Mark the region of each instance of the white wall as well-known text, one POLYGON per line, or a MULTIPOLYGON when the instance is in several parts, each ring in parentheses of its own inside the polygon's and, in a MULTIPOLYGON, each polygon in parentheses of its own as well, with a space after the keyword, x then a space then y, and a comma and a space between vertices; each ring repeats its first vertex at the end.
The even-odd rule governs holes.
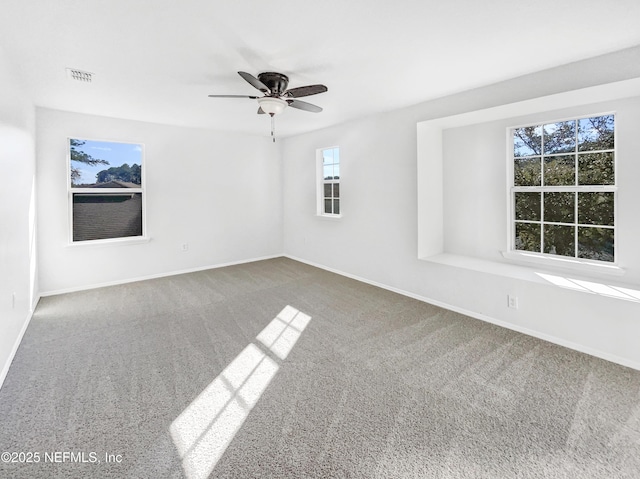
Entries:
MULTIPOLYGON (((468 262, 461 267, 418 260, 416 122, 443 117, 614 81, 640 77, 640 47, 573 64, 366 119, 287 139, 283 147, 285 254, 300 259, 439 303, 460 311, 640 369, 640 349, 636 346, 640 331, 640 303, 561 288, 550 283, 534 282, 512 276, 480 271, 468 262), (328 220, 316 216, 315 149, 334 145, 341 147, 341 220, 328 220), (520 308, 516 310, 507 308, 507 294, 518 295, 520 308)), ((450 248, 481 258, 494 257, 506 241, 505 207, 506 163, 504 148, 495 159, 485 151, 477 151, 473 158, 456 157, 455 164, 445 165, 444 193, 450 218, 446 220, 450 248), (474 221, 479 245, 461 243, 460 236, 469 231, 455 221, 474 221), (471 172, 461 184, 453 184, 451 170, 456 168, 471 172), (498 188, 496 192, 477 198, 481 185, 498 188), (464 193, 466 203, 452 201, 451 196, 460 191, 464 193), (495 208, 489 216, 484 215, 483 208, 495 208)), ((639 190, 640 181, 637 176, 620 181, 621 188, 639 190)), ((632 268, 631 280, 636 282, 637 256, 630 255, 627 267, 632 268)), ((629 112, 629 131, 640 126, 635 110, 629 112)), ((468 151, 478 147, 478 138, 466 138, 468 151)), ((625 231, 619 244, 632 240, 625 231)), ((502 143, 505 135, 503 128, 500 133, 502 143)), ((627 221, 638 222, 625 214, 627 221)))
POLYGON ((273 145, 268 138, 250 136, 108 118, 38 108, 37 113, 38 221, 40 286, 42 294, 70 290, 137 278, 248 260, 282 253, 282 202, 280 144, 273 145), (66 149, 68 137, 141 143, 145 146, 144 170, 146 177, 146 225, 150 241, 146 243, 102 246, 69 245, 69 234, 66 149), (179 246, 188 242, 189 250, 183 253, 179 246))
POLYGON ((0 189, 0 386, 3 381, 27 322, 36 297, 35 230, 34 187, 35 172, 34 107, 22 85, 21 79, 17 76, 15 66, 8 59, 0 46, 0 169, 3 173, 3 183, 0 189))

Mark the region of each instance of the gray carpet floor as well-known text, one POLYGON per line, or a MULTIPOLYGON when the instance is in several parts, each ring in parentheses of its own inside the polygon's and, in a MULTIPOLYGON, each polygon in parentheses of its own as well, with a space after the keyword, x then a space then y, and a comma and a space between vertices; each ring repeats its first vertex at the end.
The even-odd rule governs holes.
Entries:
POLYGON ((0 452, 10 452, 17 462, 0 462, 0 478, 118 477, 125 478, 351 478, 640 478, 640 372, 486 323, 285 258, 276 259, 44 298, 40 301, 0 393, 0 452))

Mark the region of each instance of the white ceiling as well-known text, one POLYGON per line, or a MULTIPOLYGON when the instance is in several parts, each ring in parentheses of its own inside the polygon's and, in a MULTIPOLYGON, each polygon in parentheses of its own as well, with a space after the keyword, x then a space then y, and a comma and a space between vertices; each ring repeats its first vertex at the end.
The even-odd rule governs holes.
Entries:
POLYGON ((2 0, 0 11, 0 44, 19 69, 38 106, 123 118, 270 136, 269 117, 256 115, 257 101, 242 99, 208 99, 207 94, 259 94, 236 73, 239 69, 256 75, 265 70, 288 74, 291 88, 319 82, 328 86, 329 92, 303 99, 325 108, 318 114, 287 108, 277 119, 277 134, 285 136, 321 128, 378 112, 383 112, 555 66, 640 44, 640 0, 540 0, 527 2, 512 0, 329 0, 322 1, 276 0, 261 2, 253 0, 2 0), (95 73, 94 83, 84 84, 67 79, 66 66, 95 73))

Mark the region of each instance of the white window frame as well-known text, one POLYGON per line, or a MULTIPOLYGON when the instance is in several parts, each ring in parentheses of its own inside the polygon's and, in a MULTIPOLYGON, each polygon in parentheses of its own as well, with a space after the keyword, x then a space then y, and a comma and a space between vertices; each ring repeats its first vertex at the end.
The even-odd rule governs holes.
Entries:
MULTIPOLYGON (((339 213, 336 214, 332 212, 330 213, 325 212, 324 207, 325 202, 324 189, 325 184, 339 185, 341 190, 341 186, 340 184, 342 176, 341 171, 338 179, 324 180, 324 158, 323 151, 336 149, 340 151, 340 146, 331 146, 329 147, 320 148, 316 150, 316 165, 317 187, 317 215, 322 217, 333 218, 341 218, 343 210, 342 191, 340 192, 338 197, 331 196, 332 200, 338 199, 339 205, 339 213)), ((340 166, 340 171, 342 168, 341 159, 339 159, 337 164, 340 166)), ((333 207, 333 200, 332 202, 332 209, 333 207)))
MULTIPOLYGON (((614 110, 600 113, 589 114, 541 121, 507 127, 506 131, 507 139, 507 176, 508 188, 507 213, 508 251, 503 255, 508 258, 530 263, 544 264, 549 266, 568 267, 574 267, 587 270, 602 271, 602 268, 615 270, 619 269, 619 249, 617 241, 618 236, 617 232, 618 186, 618 118, 614 110), (526 127, 597 117, 608 115, 614 115, 614 149, 601 151, 613 151, 614 157, 614 185, 577 185, 577 180, 574 186, 544 186, 544 170, 541 170, 541 186, 514 186, 514 166, 515 160, 513 134, 516 129, 526 127), (544 225, 549 224, 561 224, 553 222, 544 221, 544 192, 600 192, 609 192, 614 194, 614 219, 613 226, 598 225, 596 226, 614 230, 614 262, 589 259, 578 257, 578 243, 576 234, 574 257, 535 252, 515 249, 515 196, 517 192, 541 192, 541 218, 539 222, 530 222, 541 225, 541 249, 544 250, 544 225)), ((575 201, 575 215, 576 221, 573 228, 584 227, 594 227, 594 225, 583 225, 578 222, 578 202, 575 201)), ((576 157, 575 175, 578 176, 578 165, 576 157)), ((522 224, 528 221, 517 220, 522 224)), ((557 156, 568 155, 564 153, 557 156)), ((545 160, 541 157, 543 164, 545 160)))
POLYGON ((67 182, 68 206, 68 246, 94 246, 148 242, 146 223, 146 195, 145 180, 146 176, 145 171, 145 145, 140 142, 105 139, 88 138, 81 136, 69 136, 66 141, 66 148, 67 166, 66 170, 67 182), (114 143, 135 145, 141 147, 141 166, 142 171, 140 188, 101 188, 97 190, 94 188, 82 188, 72 187, 71 176, 71 154, 70 141, 72 140, 91 141, 114 143), (111 194, 137 194, 141 194, 142 212, 142 234, 139 236, 129 236, 113 238, 75 241, 73 237, 73 202, 74 194, 108 195, 111 194))

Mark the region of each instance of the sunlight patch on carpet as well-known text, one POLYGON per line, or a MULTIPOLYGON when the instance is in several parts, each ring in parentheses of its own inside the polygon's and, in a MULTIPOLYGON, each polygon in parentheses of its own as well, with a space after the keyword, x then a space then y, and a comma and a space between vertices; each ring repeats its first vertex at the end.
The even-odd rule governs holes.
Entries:
POLYGON ((250 343, 200 394, 173 422, 170 427, 171 436, 181 458, 184 471, 188 479, 207 478, 279 369, 279 364, 269 355, 270 351, 280 360, 285 360, 309 322, 311 317, 288 305, 258 334, 256 343, 250 343), (263 350, 260 345, 268 349, 263 350))
POLYGON ((279 314, 257 337, 256 339, 269 349, 279 358, 283 360, 286 358, 310 320, 310 316, 300 312, 291 306, 286 306, 279 314))

